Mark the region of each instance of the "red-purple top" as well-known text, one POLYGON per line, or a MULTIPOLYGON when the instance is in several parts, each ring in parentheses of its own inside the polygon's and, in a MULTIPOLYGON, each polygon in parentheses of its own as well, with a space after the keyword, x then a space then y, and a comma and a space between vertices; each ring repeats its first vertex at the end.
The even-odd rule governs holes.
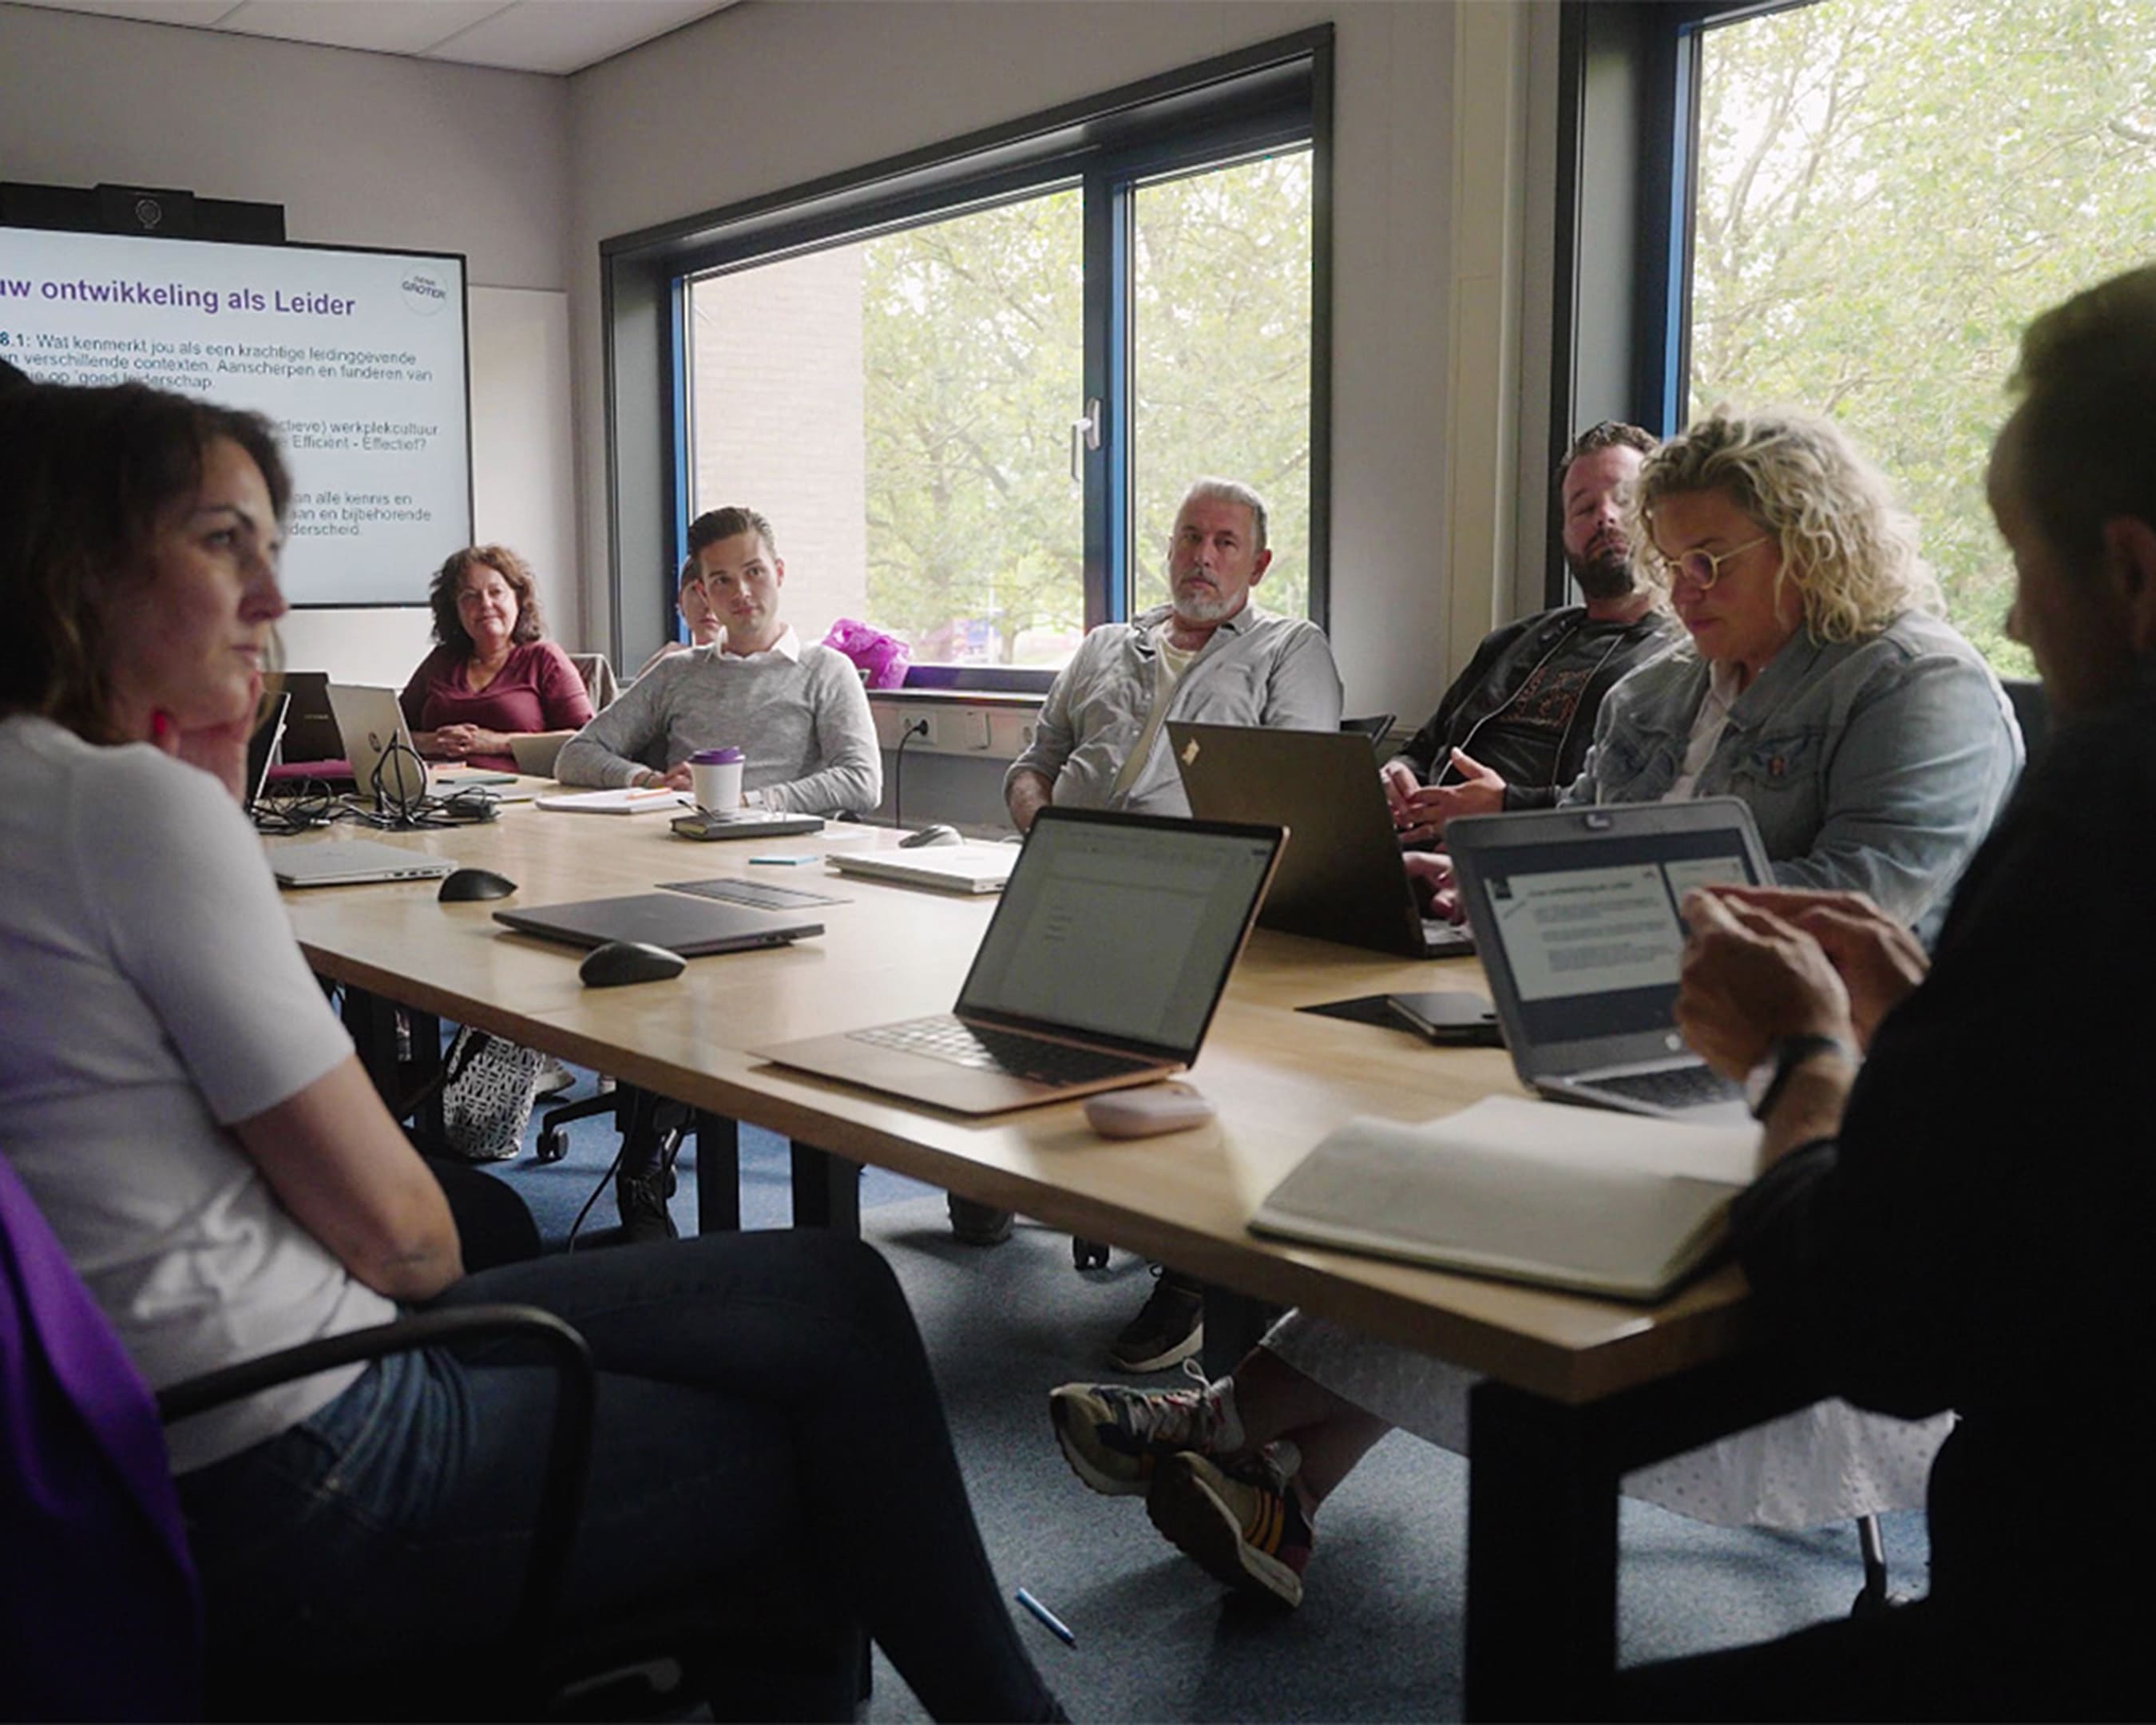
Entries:
MULTIPOLYGON (((581 728, 594 712, 583 680, 562 649, 553 642, 543 640, 512 646, 504 665, 483 690, 473 691, 467 684, 465 653, 444 646, 436 648, 418 668, 399 697, 408 725, 414 731, 434 731, 452 724, 468 724, 511 734, 581 728)), ((473 755, 469 765, 514 772, 514 758, 506 755, 473 755)))

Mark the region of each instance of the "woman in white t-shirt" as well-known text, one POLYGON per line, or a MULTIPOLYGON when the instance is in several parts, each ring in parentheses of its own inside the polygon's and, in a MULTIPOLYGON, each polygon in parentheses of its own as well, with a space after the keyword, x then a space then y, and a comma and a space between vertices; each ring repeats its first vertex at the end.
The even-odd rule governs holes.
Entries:
MULTIPOLYGON (((918 1337, 886 1266, 860 1244, 810 1234, 726 1235, 513 1265, 467 1276, 443 1193, 377 1098, 291 937, 259 842, 222 784, 190 763, 247 725, 281 598, 275 569, 290 484, 267 422, 132 384, 87 391, 42 387, 0 395, 0 603, 12 626, 0 655, 0 846, 10 861, 0 927, 0 1144, 152 1388, 299 1342, 385 1322, 403 1304, 530 1301, 579 1327, 601 1368, 592 1486, 560 1609, 572 1620, 780 1574, 864 1625, 937 1717, 1050 1717, 1055 1707, 1020 1646, 979 1543, 918 1337)), ((167 1440, 207 1602, 212 1657, 337 1667, 444 1657, 508 1621, 527 1543, 552 1387, 543 1372, 431 1351, 321 1375, 174 1427, 167 1440)))

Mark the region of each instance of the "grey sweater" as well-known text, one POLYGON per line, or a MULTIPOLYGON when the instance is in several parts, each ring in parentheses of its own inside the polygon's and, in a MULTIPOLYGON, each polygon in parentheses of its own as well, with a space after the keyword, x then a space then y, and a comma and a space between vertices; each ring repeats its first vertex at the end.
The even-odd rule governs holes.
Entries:
POLYGON ((880 757, 866 696, 855 667, 842 655, 820 644, 802 645, 790 629, 777 646, 755 655, 729 655, 718 645, 678 652, 650 666, 622 696, 562 747, 555 771, 563 783, 612 788, 627 785, 650 764, 675 765, 703 747, 738 747, 746 753, 743 789, 761 792, 765 807, 812 813, 873 810, 881 797, 880 757))

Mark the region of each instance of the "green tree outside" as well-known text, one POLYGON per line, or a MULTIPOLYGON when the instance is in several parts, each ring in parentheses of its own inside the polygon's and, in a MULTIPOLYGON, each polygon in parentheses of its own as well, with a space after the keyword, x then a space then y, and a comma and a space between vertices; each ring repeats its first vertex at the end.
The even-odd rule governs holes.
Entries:
POLYGON ((1918 521, 1954 621, 2004 673, 2028 675, 2030 661, 2002 632, 2012 569, 1984 507, 1982 472, 2022 326, 2040 310, 2156 252, 2156 5, 2129 0, 1822 0, 1707 32, 1703 46, 1688 407, 1697 415, 1717 403, 1798 404, 1835 416, 1887 472, 1918 521))

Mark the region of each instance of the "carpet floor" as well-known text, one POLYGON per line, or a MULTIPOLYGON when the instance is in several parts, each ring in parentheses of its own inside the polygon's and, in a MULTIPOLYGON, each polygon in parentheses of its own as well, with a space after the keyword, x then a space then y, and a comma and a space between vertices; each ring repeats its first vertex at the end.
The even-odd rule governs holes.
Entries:
MULTIPOLYGON (((983 1250, 952 1240, 938 1192, 871 1170, 863 1190, 864 1234, 894 1265, 927 1342, 986 1546, 1006 1589, 1024 1584, 1071 1626, 1078 1645, 1069 1649, 1019 1613, 1020 1631, 1073 1717, 1082 1720, 1446 1720, 1460 1717, 1466 1464, 1458 1457, 1398 1434, 1381 1444, 1325 1506, 1301 1609, 1286 1613, 1226 1593, 1157 1536, 1139 1500, 1099 1497, 1070 1473, 1050 1432, 1045 1396, 1059 1382, 1106 1375, 1105 1348, 1150 1289, 1144 1262, 1118 1250, 1106 1270, 1075 1271, 1065 1234, 1022 1222, 1008 1243, 983 1250)), ((1863 1579, 1853 1524, 1799 1533, 1716 1528, 1630 1500, 1621 1512, 1620 1645, 1627 1663, 1765 1638, 1847 1610, 1863 1579)), ((604 1119, 571 1127, 568 1158, 542 1167, 528 1156, 497 1170, 526 1196, 550 1242, 558 1242, 611 1160, 616 1140, 604 1119)), ((747 1226, 784 1226, 789 1217, 784 1142, 752 1130, 742 1135, 742 1195, 747 1226)), ((1922 1516, 1885 1518, 1890 1568, 1897 1593, 1922 1593, 1928 1553, 1922 1516)), ((926 1717, 880 1657, 868 1720, 911 1720, 926 1717)), ((685 1233, 695 1226, 694 1152, 685 1152, 673 1214, 685 1233)), ((602 1194, 584 1229, 612 1225, 612 1199, 602 1194)))

